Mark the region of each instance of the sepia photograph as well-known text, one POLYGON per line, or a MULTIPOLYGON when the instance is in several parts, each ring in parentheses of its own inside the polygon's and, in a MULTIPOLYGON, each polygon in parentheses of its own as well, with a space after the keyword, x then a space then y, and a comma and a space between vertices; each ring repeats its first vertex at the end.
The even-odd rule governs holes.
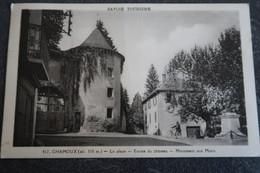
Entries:
MULTIPOLYGON (((149 153, 149 150, 135 149, 129 151, 120 147, 158 147, 152 154, 169 154, 197 152, 193 147, 214 146, 229 147, 235 146, 249 147, 254 132, 257 137, 256 141, 259 145, 258 124, 252 120, 257 120, 255 97, 255 90, 248 100, 247 93, 254 85, 254 81, 245 82, 251 79, 244 77, 252 75, 250 70, 252 58, 243 44, 243 28, 251 26, 241 25, 241 12, 240 8, 233 10, 218 8, 204 9, 190 8, 179 10, 153 6, 148 4, 138 5, 114 4, 101 6, 95 5, 93 9, 85 10, 81 8, 48 8, 20 6, 16 14, 21 13, 15 18, 19 21, 19 37, 15 38, 18 47, 16 60, 13 69, 17 65, 15 80, 12 84, 15 88, 13 114, 4 115, 4 123, 8 116, 12 116, 12 123, 8 127, 12 140, 8 147, 21 149, 29 147, 35 149, 45 148, 40 154, 74 153, 69 149, 61 149, 49 150, 50 147, 119 147, 116 153, 149 153), (190 147, 176 149, 171 147, 190 147), (250 65, 245 65, 246 60, 250 65)), ((93 150, 96 154, 110 152, 111 148, 99 151, 93 150)), ((207 153, 216 153, 216 149, 202 149, 207 153)), ((92 152, 82 149, 82 153, 92 152)))

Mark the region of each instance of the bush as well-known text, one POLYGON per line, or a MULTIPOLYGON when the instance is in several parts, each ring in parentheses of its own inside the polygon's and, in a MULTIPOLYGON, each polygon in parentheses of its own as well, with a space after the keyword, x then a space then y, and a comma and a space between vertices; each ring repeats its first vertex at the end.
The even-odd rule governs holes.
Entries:
POLYGON ((161 132, 159 128, 158 128, 156 132, 155 131, 154 135, 159 135, 160 137, 161 133, 161 132))
POLYGON ((119 127, 118 124, 114 118, 113 121, 113 122, 106 120, 104 120, 102 124, 102 129, 103 127, 104 131, 109 132, 114 132, 119 131, 119 127))
POLYGON ((247 127, 248 126, 244 125, 239 129, 240 131, 240 132, 246 135, 248 135, 247 132, 247 127))

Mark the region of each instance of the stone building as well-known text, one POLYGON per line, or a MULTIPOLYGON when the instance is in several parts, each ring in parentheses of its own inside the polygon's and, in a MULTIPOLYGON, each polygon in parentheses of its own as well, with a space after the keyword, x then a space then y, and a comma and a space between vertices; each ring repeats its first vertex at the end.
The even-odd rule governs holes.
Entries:
MULTIPOLYGON (((62 51, 49 50, 50 57, 48 62, 48 71, 50 79, 49 81, 41 82, 41 86, 38 90, 37 114, 36 129, 36 133, 51 133, 74 132, 78 132, 83 121, 82 117, 84 114, 84 107, 80 98, 75 96, 71 95, 70 90, 64 86, 64 80, 62 71, 65 63, 73 64, 74 59, 65 55, 62 51), (73 96, 74 102, 73 106, 68 104, 73 96), (71 106, 71 111, 68 111, 68 106, 71 106)), ((73 78, 77 78, 74 75, 73 78)))
POLYGON ((143 106, 144 114, 144 131, 149 135, 159 135, 166 136, 166 133, 174 127, 177 123, 180 123, 182 133, 182 137, 196 137, 196 133, 199 129, 200 135, 204 135, 206 128, 206 122, 201 118, 194 115, 189 116, 186 121, 183 121, 183 118, 180 116, 179 111, 181 107, 177 102, 183 93, 194 93, 199 92, 191 87, 184 87, 184 83, 185 74, 179 72, 176 80, 172 81, 165 79, 165 75, 163 75, 163 81, 161 85, 142 102, 143 106), (176 104, 175 106, 170 106, 173 98, 176 104))
POLYGON ((99 30, 95 29, 85 41, 79 46, 66 51, 56 51, 48 49, 44 28, 42 25, 42 19, 45 11, 39 10, 23 10, 22 15, 20 41, 18 75, 17 92, 14 133, 14 146, 28 146, 34 144, 35 134, 46 133, 55 133, 72 132, 85 131, 89 132, 108 131, 125 131, 125 117, 120 115, 121 95, 120 80, 123 63, 125 59, 121 54, 111 48, 105 38, 99 30), (94 71, 92 79, 88 78, 90 70, 94 71), (96 65, 94 70, 87 63, 91 62, 96 65), (71 68, 67 70, 67 74, 63 74, 66 65, 71 68), (66 78, 69 74, 74 83, 72 83, 66 78), (78 85, 78 92, 72 92, 76 85, 78 85), (74 67, 70 64, 78 64, 74 67), (76 73, 72 73, 73 68, 76 73), (88 84, 86 87, 86 78, 88 84), (66 86, 66 83, 71 85, 66 86))
MULTIPOLYGON (((99 29, 96 28, 80 46, 64 51, 50 51, 50 56, 48 68, 50 77, 50 82, 45 82, 39 94, 41 98, 45 97, 45 105, 47 104, 53 107, 48 108, 47 115, 45 115, 44 111, 38 111, 37 122, 37 129, 39 133, 54 132, 65 132, 78 131, 89 132, 112 131, 125 131, 125 117, 120 115, 121 95, 120 85, 121 69, 125 58, 119 53, 111 48, 99 29), (75 88, 79 81, 78 92, 71 92, 71 88, 75 88), (51 98, 56 103, 47 103, 47 97, 51 98), (79 80, 76 82, 77 75, 80 75, 79 80), (47 88, 53 88, 52 91, 48 91, 47 88), (71 84, 70 80, 76 81, 71 84), (71 78, 66 78, 69 74, 71 78), (78 65, 74 66, 73 67, 73 63, 78 65), (67 74, 63 74, 65 70, 67 74), (63 85, 67 85, 70 83, 67 87, 63 85), (65 104, 69 102, 71 104, 65 104)), ((38 101, 38 107, 42 109, 43 104, 38 101)))
POLYGON ((14 137, 13 146, 28 146, 33 145, 34 142, 36 122, 36 114, 37 108, 36 108, 38 97, 38 90, 42 85, 40 83, 50 81, 48 70, 48 64, 49 54, 46 41, 45 34, 41 27, 42 21, 42 11, 38 10, 22 10, 21 28, 20 37, 19 62, 18 73, 17 90, 16 105, 15 118, 14 137))
POLYGON ((96 28, 83 43, 79 46, 63 52, 65 54, 70 55, 74 57, 82 58, 82 63, 89 63, 93 60, 96 64, 96 71, 90 83, 86 87, 85 81, 90 72, 87 70, 87 66, 81 66, 81 78, 79 88, 79 96, 84 106, 84 112, 82 116, 84 119, 82 124, 81 131, 86 132, 116 131, 125 131, 125 117, 120 115, 121 96, 120 81, 121 73, 121 69, 123 65, 124 60, 124 56, 112 49, 99 29, 96 28))
MULTIPOLYGON (((60 86, 60 71, 62 58, 58 60, 53 57, 54 53, 50 51, 47 44, 46 33, 44 29, 42 20, 45 13, 45 10, 23 10, 22 12, 20 36, 19 59, 18 73, 17 90, 16 105, 15 118, 14 137, 13 146, 25 146, 34 145, 35 134, 40 133, 54 133, 67 132, 69 127, 69 121, 72 121, 66 115, 64 102, 66 101, 65 95, 66 91, 62 90, 60 86)), ((77 115, 73 115, 72 123, 75 129, 80 129, 80 123, 78 119, 81 118, 77 115)), ((77 104, 75 104, 78 109, 83 110, 80 106, 82 106, 80 99, 77 104)))

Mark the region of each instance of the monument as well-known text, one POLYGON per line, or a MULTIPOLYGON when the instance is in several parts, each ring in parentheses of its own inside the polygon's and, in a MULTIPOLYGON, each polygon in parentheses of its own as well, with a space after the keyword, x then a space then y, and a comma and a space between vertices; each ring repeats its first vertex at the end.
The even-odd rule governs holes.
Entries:
POLYGON ((240 132, 240 128, 241 128, 239 120, 240 116, 240 115, 235 113, 229 112, 225 112, 220 116, 221 120, 221 133, 216 135, 216 137, 219 137, 225 139, 234 139, 245 138, 248 137, 244 134, 240 132))

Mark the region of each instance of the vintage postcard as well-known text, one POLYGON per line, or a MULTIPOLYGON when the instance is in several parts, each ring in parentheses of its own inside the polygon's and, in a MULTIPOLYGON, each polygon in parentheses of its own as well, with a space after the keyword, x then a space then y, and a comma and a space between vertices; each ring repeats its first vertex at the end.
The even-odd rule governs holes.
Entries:
POLYGON ((218 157, 259 156, 259 129, 257 112, 249 8, 248 4, 53 4, 12 4, 7 65, 7 70, 1 154, 1 158, 88 158, 111 157, 218 157))

